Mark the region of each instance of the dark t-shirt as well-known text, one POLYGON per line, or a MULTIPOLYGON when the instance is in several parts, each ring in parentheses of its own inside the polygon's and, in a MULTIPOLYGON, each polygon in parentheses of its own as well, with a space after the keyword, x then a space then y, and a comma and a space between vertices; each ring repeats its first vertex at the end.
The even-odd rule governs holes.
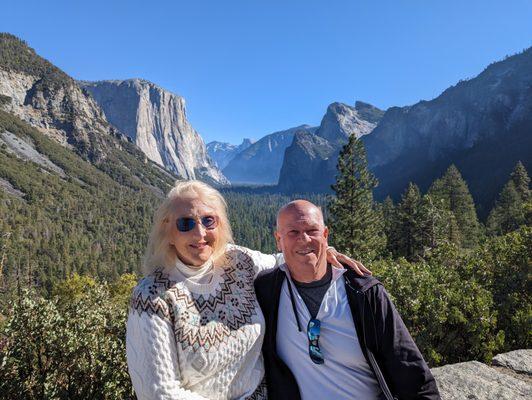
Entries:
POLYGON ((294 280, 293 281, 299 293, 303 299, 310 313, 312 318, 315 318, 320 308, 323 298, 329 287, 332 279, 332 268, 330 264, 328 264, 326 273, 322 279, 308 283, 299 282, 294 280))

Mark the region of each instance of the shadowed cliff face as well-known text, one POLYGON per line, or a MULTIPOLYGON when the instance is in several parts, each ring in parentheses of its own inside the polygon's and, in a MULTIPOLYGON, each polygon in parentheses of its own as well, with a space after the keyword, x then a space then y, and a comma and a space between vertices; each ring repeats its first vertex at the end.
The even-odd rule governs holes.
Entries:
POLYGON ((389 194, 397 198, 411 180, 425 190, 452 162, 458 167, 468 184, 479 210, 480 215, 484 216, 516 163, 521 160, 527 169, 531 168, 532 129, 532 48, 524 52, 491 65, 475 78, 461 82, 445 91, 432 101, 423 101, 409 107, 395 107, 388 110, 379 124, 370 135, 364 138, 370 167, 375 173, 380 182, 376 194, 379 199, 389 194))
POLYGON ((527 51, 491 65, 475 78, 467 81, 462 81, 446 90, 438 97, 431 101, 422 101, 410 107, 393 107, 387 111, 379 125, 365 141, 368 152, 368 160, 370 167, 374 167, 384 165, 404 156, 409 150, 426 151, 428 159, 435 160, 449 152, 471 148, 483 140, 506 134, 525 121, 529 121, 532 104, 532 48, 527 51))
POLYGON ((203 140, 187 120, 184 99, 169 92, 148 81, 137 79, 120 81, 81 82, 80 85, 89 91, 104 111, 107 118, 111 123, 126 134, 150 159, 169 170, 189 179, 199 179, 215 184, 228 184, 227 180, 209 157, 203 140))
POLYGON ((286 150, 279 180, 279 189, 284 192, 331 192, 330 185, 335 181, 337 159, 341 149, 347 142, 350 135, 362 137, 370 133, 375 127, 383 112, 375 107, 363 102, 357 102, 355 107, 340 103, 332 103, 328 108, 315 134, 297 134, 292 143, 286 150))
POLYGON ((317 129, 306 125, 302 125, 297 127, 277 132, 267 135, 236 155, 222 171, 232 183, 257 184, 277 184, 282 166, 286 148, 292 143, 295 133, 299 131, 308 132, 313 132, 317 129))

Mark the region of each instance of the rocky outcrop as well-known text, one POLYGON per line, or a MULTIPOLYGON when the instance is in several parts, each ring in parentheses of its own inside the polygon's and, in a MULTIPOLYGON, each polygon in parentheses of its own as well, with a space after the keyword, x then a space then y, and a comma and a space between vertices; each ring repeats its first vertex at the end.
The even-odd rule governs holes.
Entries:
POLYGON ((431 369, 436 380, 443 400, 460 400, 465 399, 488 400, 515 400, 532 398, 532 350, 519 350, 499 355, 494 358, 492 367, 475 361, 453 364, 431 369))
POLYGON ((4 132, 0 132, 0 146, 4 145, 7 152, 10 153, 23 160, 33 162, 39 165, 45 169, 54 172, 63 178, 66 177, 64 170, 60 167, 52 162, 47 156, 38 152, 35 148, 34 144, 28 140, 30 139, 24 140, 13 134, 10 132, 6 131, 4 132))
POLYGON ((277 132, 267 135, 236 155, 223 170, 224 175, 234 184, 265 184, 270 185, 277 184, 286 149, 292 143, 295 133, 299 131, 311 133, 315 132, 316 128, 306 125, 302 125, 297 127, 277 132))
POLYGON ((236 145, 224 142, 214 141, 207 144, 206 146, 208 154, 215 163, 220 170, 223 170, 228 164, 236 155, 250 147, 254 142, 252 139, 245 138, 240 145, 236 145))
POLYGON ((370 108, 376 110, 376 114, 382 116, 382 111, 366 103, 356 101, 355 107, 350 106, 342 103, 333 103, 329 105, 318 130, 315 134, 327 140, 334 146, 340 147, 347 143, 349 136, 354 135, 357 137, 361 137, 370 133, 375 127, 378 120, 378 116, 377 118, 369 112, 370 108), (369 117, 371 120, 364 119, 369 117))
POLYGON ((225 184, 229 183, 207 154, 207 150, 201 137, 193 128, 187 119, 184 99, 161 88, 153 83, 139 79, 119 81, 79 82, 81 86, 89 92, 103 109, 106 117, 110 122, 129 137, 146 155, 150 159, 168 170, 188 179, 200 179, 213 184, 225 184))
POLYGON ((2 107, 6 111, 12 113, 60 143, 77 151, 92 160, 97 161, 105 158, 108 145, 103 137, 111 135, 118 136, 121 135, 108 124, 102 111, 90 95, 82 91, 76 83, 66 75, 62 76, 53 83, 47 82, 46 78, 41 75, 29 75, 23 71, 9 70, 3 69, 0 65, 0 94, 7 97, 2 107))
MULTIPOLYGON (((158 186, 158 190, 165 190, 177 177, 148 161, 138 147, 131 143, 127 136, 108 123, 102 110, 90 94, 79 86, 76 81, 51 63, 40 56, 22 40, 8 33, 0 33, 0 108, 7 126, 28 131, 26 136, 32 136, 34 128, 77 154, 123 185, 137 188, 141 185, 158 186)), ((16 149, 14 142, 8 143, 11 139, 3 134, 3 140, 18 156, 31 158, 45 168, 46 161, 30 150, 32 144, 16 149)))
POLYGON ((357 101, 354 107, 340 103, 333 103, 329 105, 319 127, 313 135, 302 135, 287 148, 283 162, 278 185, 280 190, 284 192, 329 192, 335 180, 337 159, 341 149, 347 142, 350 135, 354 135, 359 138, 369 134, 375 127, 383 113, 377 108, 366 103, 357 101))

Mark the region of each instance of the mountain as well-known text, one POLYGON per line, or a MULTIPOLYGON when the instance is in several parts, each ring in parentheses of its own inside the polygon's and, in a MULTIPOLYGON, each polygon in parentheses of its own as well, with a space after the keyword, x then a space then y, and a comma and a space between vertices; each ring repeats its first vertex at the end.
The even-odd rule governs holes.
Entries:
MULTIPOLYGON (((397 200, 409 182, 415 182, 423 191, 454 162, 466 181, 478 207, 479 215, 484 218, 515 164, 520 160, 529 171, 532 165, 532 47, 520 53, 492 64, 476 77, 459 83, 449 88, 436 98, 405 107, 392 107, 386 111, 380 120, 382 114, 358 109, 358 115, 370 123, 379 123, 369 134, 363 135, 362 140, 365 144, 369 166, 380 181, 375 193, 378 200, 390 195, 397 200), (373 114, 376 118, 369 120, 373 114)), ((287 168, 283 168, 279 182, 280 189, 286 192, 328 191, 335 178, 335 171, 331 166, 336 163, 338 152, 325 159, 303 157, 304 149, 303 145, 297 154, 299 163, 305 162, 306 168, 295 168, 294 162, 285 157, 287 168), (308 182, 307 171, 312 171, 316 168, 308 163, 321 163, 323 168, 331 173, 321 181, 315 180, 312 185, 305 186, 302 182, 308 182)), ((317 134, 332 143, 340 145, 346 136, 341 117, 350 115, 350 110, 339 112, 337 106, 331 105, 317 134), (332 133, 322 131, 329 125, 333 126, 332 133)), ((292 146, 301 146, 295 140, 292 146)))
POLYGON ((24 42, 11 34, 1 33, 0 38, 0 93, 2 97, 3 109, 18 116, 63 145, 96 162, 106 158, 109 148, 112 144, 108 140, 110 136, 121 136, 119 132, 108 124, 103 113, 91 96, 83 92, 73 79, 49 62, 39 56, 24 42))
POLYGON ((211 142, 206 145, 208 154, 221 170, 239 153, 244 150, 251 146, 254 142, 252 139, 245 138, 240 145, 236 145, 224 142, 215 141, 211 142))
POLYGON ((411 180, 424 190, 452 163, 456 165, 467 182, 476 204, 480 204, 479 212, 484 216, 517 161, 521 160, 528 170, 532 165, 532 47, 520 53, 492 64, 475 78, 460 82, 444 91, 441 95, 430 101, 422 101, 412 106, 390 108, 374 131, 364 139, 367 151, 369 165, 381 183, 375 194, 381 198, 389 194, 397 198, 411 180))
POLYGON ((16 287, 22 275, 28 284, 49 293, 55 282, 74 273, 89 274, 111 281, 126 272, 138 271, 154 211, 177 177, 151 161, 123 134, 108 123, 102 110, 88 92, 81 89, 73 79, 49 62, 39 56, 24 42, 11 34, 0 34, 0 246, 2 254, 0 277, 3 289, 16 287))
POLYGON ((328 106, 326 113, 322 119, 320 126, 315 134, 327 140, 334 146, 342 146, 347 142, 350 135, 355 134, 358 138, 370 133, 376 125, 384 113, 383 111, 369 104, 357 101, 354 107, 341 103, 333 103, 328 106))
POLYGON ((126 272, 139 271, 147 236, 155 209, 171 186, 175 177, 149 163, 134 159, 126 154, 119 158, 108 152, 109 165, 106 159, 96 164, 57 142, 39 129, 31 126, 13 114, 0 109, 0 244, 4 258, 1 263, 0 279, 14 289, 19 275, 31 282, 40 290, 50 291, 54 283, 73 273, 88 274, 107 280, 111 280, 126 272))
POLYGON ((318 193, 327 191, 327 187, 323 187, 323 182, 328 182, 328 177, 335 172, 335 164, 331 164, 330 161, 337 153, 337 148, 327 140, 317 135, 304 131, 298 131, 294 137, 293 143, 286 149, 282 166, 280 173, 279 188, 283 191, 288 191, 287 186, 293 193, 306 192, 311 192, 318 193))
POLYGON ((341 103, 333 103, 329 105, 319 127, 314 133, 297 135, 290 146, 286 150, 279 178, 279 189, 284 192, 296 193, 315 192, 328 192, 336 174, 336 160, 341 149, 351 135, 362 137, 369 134, 375 127, 384 113, 383 111, 369 104, 357 101, 354 107, 341 103))
POLYGON ((306 125, 299 126, 267 135, 236 155, 223 170, 224 175, 233 183, 248 184, 277 184, 281 168, 283 161, 285 150, 292 142, 294 135, 297 131, 313 132, 317 129, 306 125))
POLYGON ((144 153, 151 160, 172 172, 187 179, 199 179, 214 184, 228 184, 227 180, 208 156, 206 147, 201 137, 193 128, 187 119, 184 99, 148 81, 139 79, 90 82, 79 82, 80 86, 88 91, 104 111, 107 120, 130 138, 144 153))

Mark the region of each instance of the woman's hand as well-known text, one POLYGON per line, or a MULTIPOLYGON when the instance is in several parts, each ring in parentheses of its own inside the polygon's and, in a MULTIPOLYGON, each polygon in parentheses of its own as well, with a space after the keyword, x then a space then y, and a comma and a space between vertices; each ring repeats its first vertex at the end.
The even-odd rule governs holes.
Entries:
POLYGON ((372 272, 364 266, 361 262, 354 260, 347 256, 343 254, 338 252, 334 247, 328 247, 327 252, 327 262, 339 268, 343 268, 342 263, 346 265, 360 276, 368 275, 372 275, 372 272))

